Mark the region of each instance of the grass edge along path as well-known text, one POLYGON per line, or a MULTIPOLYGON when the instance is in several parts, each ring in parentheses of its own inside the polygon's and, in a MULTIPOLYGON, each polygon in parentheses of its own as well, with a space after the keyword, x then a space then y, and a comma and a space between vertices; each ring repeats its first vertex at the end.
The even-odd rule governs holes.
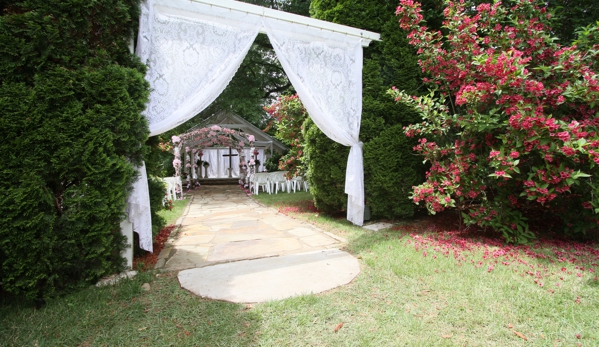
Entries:
POLYGON ((192 200, 192 196, 187 196, 183 199, 174 201, 172 210, 162 210, 157 212, 159 216, 163 217, 166 221, 166 224, 153 239, 153 252, 151 253, 139 249, 139 253, 134 255, 133 264, 132 269, 144 271, 149 269, 153 269, 157 262, 160 254, 170 236, 178 231, 179 225, 176 224, 178 221, 187 210, 192 200))
POLYGON ((348 238, 347 249, 361 261, 362 273, 350 284, 319 295, 309 295, 261 304, 245 305, 205 300, 179 288, 175 273, 143 272, 139 277, 108 288, 90 288, 65 297, 49 300, 48 305, 37 311, 18 303, 4 303, 0 309, 0 345, 79 346, 125 345, 148 346, 501 346, 599 346, 599 291, 595 273, 599 256, 596 245, 541 241, 536 245, 525 247, 506 246, 485 235, 454 232, 442 215, 404 224, 394 230, 373 232, 351 225, 343 219, 325 216, 313 210, 309 202, 287 202, 276 207, 282 212, 348 238), (143 292, 139 287, 145 280, 151 284, 151 291, 143 292))

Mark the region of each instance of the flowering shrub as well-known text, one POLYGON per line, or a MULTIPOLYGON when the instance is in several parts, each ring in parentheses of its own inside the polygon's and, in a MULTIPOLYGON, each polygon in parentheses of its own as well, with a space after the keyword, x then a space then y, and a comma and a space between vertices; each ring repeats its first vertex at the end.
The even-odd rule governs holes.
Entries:
POLYGON ((277 127, 275 137, 280 140, 290 148, 289 152, 279 160, 279 169, 288 171, 288 176, 291 177, 305 174, 305 167, 303 157, 303 147, 304 141, 302 133, 303 128, 303 124, 308 115, 303 105, 297 95, 281 96, 277 101, 264 109, 275 119, 277 127))
MULTIPOLYGON (((466 223, 491 227, 501 232, 509 242, 524 242, 534 237, 528 226, 528 218, 546 212, 560 216, 568 232, 581 232, 597 227, 599 210, 599 141, 597 107, 599 87, 593 66, 597 66, 599 46, 588 39, 584 48, 561 46, 550 37, 551 14, 545 9, 528 0, 515 0, 509 9, 499 3, 478 5, 475 9, 458 2, 449 2, 444 12, 444 33, 428 30, 424 23, 420 4, 411 0, 401 0, 397 12, 401 28, 409 31, 408 37, 420 56, 419 64, 428 77, 423 80, 432 87, 431 94, 414 98, 394 88, 390 92, 397 101, 411 106, 421 114, 423 122, 403 128, 407 136, 420 138, 415 150, 431 163, 426 182, 413 188, 412 198, 415 203, 424 202, 431 214, 453 206, 459 208, 466 223)), ((585 28, 587 37, 597 34, 598 26, 585 28)))
POLYGON ((165 209, 170 210, 172 210, 174 206, 173 200, 165 198, 164 201, 164 205, 165 209))

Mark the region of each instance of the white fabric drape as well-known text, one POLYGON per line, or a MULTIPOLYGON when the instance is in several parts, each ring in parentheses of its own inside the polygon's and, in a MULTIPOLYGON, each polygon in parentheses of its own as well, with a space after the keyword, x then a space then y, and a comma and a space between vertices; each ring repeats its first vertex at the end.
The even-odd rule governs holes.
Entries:
MULTIPOLYGON (((232 176, 236 178, 240 177, 239 176, 239 164, 240 160, 239 154, 237 150, 234 149, 231 151, 233 155, 237 154, 236 156, 232 157, 231 163, 232 171, 232 176)), ((227 168, 229 167, 229 163, 228 158, 227 156, 227 168)), ((229 153, 228 150, 225 150, 227 155, 229 153)))
MULTIPOLYGON (((209 178, 228 178, 229 172, 228 173, 229 164, 229 160, 228 156, 223 156, 229 154, 229 148, 210 148, 208 149, 203 149, 204 155, 203 160, 207 161, 211 164, 208 169, 209 174, 209 178)), ((235 156, 232 157, 232 166, 233 170, 232 174, 235 178, 239 177, 239 156, 234 154, 238 154, 236 150, 232 149, 231 153, 235 156)), ((249 150, 246 150, 246 159, 249 152, 249 150)))
MULTIPOLYGON (((187 1, 149 0, 142 4, 142 9, 136 53, 148 67, 146 78, 151 86, 150 98, 144 113, 149 122, 150 136, 157 135, 173 128, 194 116, 208 106, 221 93, 232 78, 249 50, 262 25, 259 17, 187 1)), ((145 166, 138 168, 140 179, 134 184, 134 188, 128 198, 129 210, 133 210, 134 214, 129 213, 129 221, 133 223, 133 229, 140 235, 140 248, 153 252, 150 206, 145 166)))
POLYGON ((149 200, 149 190, 147 182, 147 176, 144 162, 142 166, 137 168, 139 176, 133 185, 133 192, 129 195, 127 203, 127 209, 128 219, 133 225, 133 230, 139 234, 139 244, 140 248, 153 253, 152 225, 151 220, 151 214, 149 200))
POLYGON ((343 145, 351 147, 346 172, 345 191, 348 196, 347 219, 357 225, 363 225, 364 201, 364 186, 362 144, 359 140, 362 106, 362 48, 361 39, 334 32, 328 32, 309 27, 294 25, 275 19, 263 18, 264 26, 278 58, 286 73, 313 121, 329 138, 343 145))
MULTIPOLYGON (((267 33, 284 68, 310 115, 325 134, 334 140, 351 148, 348 160, 345 191, 348 195, 348 219, 355 224, 362 225, 364 203, 362 153, 359 135, 361 111, 361 84, 362 50, 359 39, 298 24, 263 18, 257 15, 234 11, 191 1, 177 0, 148 0, 143 3, 136 53, 148 67, 146 78, 151 86, 151 94, 144 115, 148 119, 151 136, 160 134, 179 125, 202 111, 221 93, 237 71, 262 26, 266 28, 267 33)), ((140 179, 136 182, 128 200, 129 219, 140 236, 140 248, 152 251, 150 208, 145 166, 140 168, 140 179)), ((225 165, 210 166, 209 172, 224 170, 228 178, 228 157, 225 165)), ((264 164, 264 154, 259 159, 264 164)), ((239 171, 236 163, 233 168, 239 171)))
POLYGON ((220 165, 219 178, 225 178, 229 177, 229 169, 228 171, 229 165, 229 161, 228 157, 224 157, 223 155, 228 154, 228 149, 220 149, 219 148, 218 153, 220 165))
MULTIPOLYGON (((260 166, 255 168, 256 172, 264 172, 265 152, 263 148, 257 148, 258 154, 255 159, 258 159, 260 162, 260 166)), ((249 161, 250 156, 254 154, 249 152, 251 151, 248 149, 246 149, 246 157, 249 161)))
POLYGON ((145 113, 150 125, 150 136, 157 135, 174 128, 197 114, 211 104, 225 88, 235 74, 254 41, 262 25, 259 17, 190 1, 150 0, 143 4, 138 40, 137 53, 143 62, 149 66, 146 78, 151 84, 152 89, 145 113))
POLYGON ((204 160, 208 162, 210 165, 208 168, 208 176, 209 178, 213 178, 218 177, 218 168, 219 168, 217 160, 218 156, 218 150, 216 149, 204 149, 204 160))

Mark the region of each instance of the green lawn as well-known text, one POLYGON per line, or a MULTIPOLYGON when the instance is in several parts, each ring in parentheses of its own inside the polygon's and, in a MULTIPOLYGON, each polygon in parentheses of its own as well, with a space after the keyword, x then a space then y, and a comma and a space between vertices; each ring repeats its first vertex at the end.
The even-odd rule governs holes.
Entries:
POLYGON ((189 196, 187 199, 179 200, 175 200, 173 203, 173 210, 164 210, 158 211, 158 215, 164 217, 166 221, 166 225, 174 224, 177 220, 183 213, 189 201, 189 196))
POLYGON ((315 346, 599 346, 599 287, 596 274, 599 250, 596 245, 556 242, 545 242, 533 247, 510 247, 479 235, 454 232, 439 218, 408 222, 392 231, 372 232, 351 225, 342 219, 323 216, 315 211, 306 193, 253 196, 258 200, 349 239, 347 250, 359 259, 363 270, 351 284, 322 294, 305 296, 262 304, 244 305, 206 300, 195 296, 180 288, 175 274, 142 273, 136 278, 108 288, 92 288, 58 299, 50 299, 44 308, 34 311, 29 303, 4 301, 0 309, 0 346, 315 346), (152 287, 148 292, 141 291, 140 285, 148 281, 152 287))

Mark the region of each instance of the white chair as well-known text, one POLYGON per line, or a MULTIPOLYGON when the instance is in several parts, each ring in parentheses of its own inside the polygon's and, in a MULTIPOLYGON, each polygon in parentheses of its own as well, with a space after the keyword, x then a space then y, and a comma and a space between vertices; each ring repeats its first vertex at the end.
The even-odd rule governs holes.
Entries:
POLYGON ((287 188, 287 179, 285 175, 287 174, 287 171, 277 171, 275 172, 269 173, 269 177, 271 186, 271 191, 274 191, 275 194, 277 194, 279 189, 279 184, 281 187, 282 192, 286 186, 287 188))
POLYGON ((303 187, 306 192, 310 191, 309 190, 309 185, 308 181, 304 178, 303 179, 303 187))
POLYGON ((269 174, 265 173, 257 173, 250 177, 251 185, 253 188, 253 194, 258 195, 260 187, 262 187, 263 191, 264 192, 268 192, 269 194, 271 193, 269 177, 269 174))
POLYGON ((294 193, 299 190, 300 191, 301 191, 305 181, 304 181, 303 177, 300 176, 296 176, 292 178, 291 182, 294 193))
POLYGON ((177 197, 177 192, 182 192, 182 182, 180 177, 167 177, 163 178, 163 180, 166 184, 167 188, 167 198, 173 201, 177 200, 178 196, 177 197))

